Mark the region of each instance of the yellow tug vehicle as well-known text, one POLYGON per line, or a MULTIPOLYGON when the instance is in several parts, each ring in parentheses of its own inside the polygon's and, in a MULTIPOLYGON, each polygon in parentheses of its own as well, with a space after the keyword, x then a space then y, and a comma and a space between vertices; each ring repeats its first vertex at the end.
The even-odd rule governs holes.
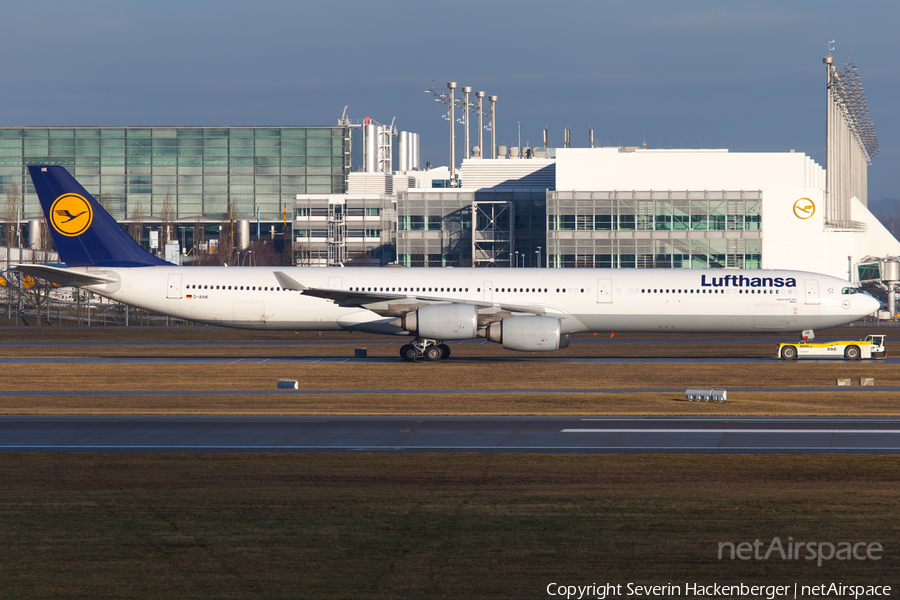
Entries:
POLYGON ((816 343, 812 342, 814 335, 813 331, 807 330, 802 333, 802 340, 798 343, 784 343, 779 345, 777 357, 784 360, 792 360, 800 358, 834 358, 851 360, 866 359, 882 359, 886 357, 885 345, 885 335, 869 335, 863 340, 845 340, 816 343))

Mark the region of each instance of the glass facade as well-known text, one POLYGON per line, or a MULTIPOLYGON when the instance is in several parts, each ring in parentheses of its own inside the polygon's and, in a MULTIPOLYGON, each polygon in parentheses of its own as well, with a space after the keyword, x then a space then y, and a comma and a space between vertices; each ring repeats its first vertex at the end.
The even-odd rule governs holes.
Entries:
POLYGON ((157 127, 93 128, 32 127, 28 128, 0 128, 0 194, 15 184, 22 194, 24 218, 39 217, 41 212, 26 166, 37 164, 64 165, 117 220, 128 221, 137 210, 145 217, 159 217, 168 198, 177 220, 199 222, 219 222, 232 210, 233 218, 255 220, 258 204, 260 221, 283 222, 285 208, 289 213, 296 194, 339 194, 344 192, 350 167, 350 130, 346 128, 318 127, 157 127))
POLYGON ((758 269, 761 263, 761 217, 762 195, 760 190, 686 190, 682 191, 641 191, 547 192, 547 227, 548 267, 626 268, 734 268, 758 269))
POLYGON ((461 191, 438 189, 428 190, 411 189, 397 195, 397 220, 396 249, 398 263, 408 266, 514 266, 517 260, 521 266, 533 267, 539 264, 539 249, 544 247, 546 236, 546 191, 537 189, 461 191))

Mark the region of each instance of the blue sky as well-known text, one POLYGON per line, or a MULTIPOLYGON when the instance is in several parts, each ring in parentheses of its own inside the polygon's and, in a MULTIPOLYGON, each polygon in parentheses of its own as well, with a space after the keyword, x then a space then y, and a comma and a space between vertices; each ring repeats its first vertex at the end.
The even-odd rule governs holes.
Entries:
POLYGON ((37 2, 5 5, 0 43, 0 125, 334 125, 347 104, 352 118, 367 116, 421 134, 421 160, 446 165, 450 135, 441 106, 422 91, 452 80, 498 96, 498 144, 515 145, 520 121, 523 144, 540 145, 543 127, 549 128, 551 145, 562 145, 563 128, 571 128, 574 147, 587 145, 587 128, 594 128, 595 142, 660 147, 726 147, 734 151, 801 151, 821 163, 824 157, 824 57, 828 40, 835 39, 835 61, 857 64, 881 148, 869 170, 869 201, 900 198, 900 66, 898 62, 900 6, 897 2, 771 1, 746 2, 672 1, 558 1, 357 2, 157 0, 150 2, 90 0, 37 2))

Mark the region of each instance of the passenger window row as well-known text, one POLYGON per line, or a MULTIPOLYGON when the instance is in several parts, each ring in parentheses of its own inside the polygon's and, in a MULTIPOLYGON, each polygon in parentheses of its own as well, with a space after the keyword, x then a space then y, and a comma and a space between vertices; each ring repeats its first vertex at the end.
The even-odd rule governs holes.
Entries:
MULTIPOLYGON (((351 287, 349 291, 368 292, 468 292, 469 288, 431 287, 366 287, 351 287)), ((547 293, 549 288, 494 288, 494 292, 505 293, 547 293)), ((556 293, 584 293, 591 290, 583 288, 557 288, 556 293)), ((481 292, 480 286, 476 291, 481 292)))
MULTIPOLYGON (((673 293, 682 294, 707 293, 724 294, 726 290, 724 289, 712 289, 708 290, 704 289, 700 290, 688 289, 641 289, 641 293, 673 293)), ((780 294, 779 290, 768 289, 750 290, 737 289, 738 294, 780 294)))
POLYGON ((397 287, 379 287, 351 287, 349 291, 356 291, 389 292, 419 292, 417 291, 440 292, 468 292, 468 288, 445 287, 438 288, 436 287, 432 288, 418 287, 414 288, 410 287, 405 287, 401 288, 397 287))
POLYGON ((279 287, 259 286, 249 286, 199 285, 191 284, 186 286, 186 289, 207 289, 245 291, 289 291, 279 287))

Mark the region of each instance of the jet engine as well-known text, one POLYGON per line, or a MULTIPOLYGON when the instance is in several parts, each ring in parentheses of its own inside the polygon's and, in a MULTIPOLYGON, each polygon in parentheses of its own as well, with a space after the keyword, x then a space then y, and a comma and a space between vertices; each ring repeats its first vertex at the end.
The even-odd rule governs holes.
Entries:
POLYGON ((438 340, 459 340, 476 338, 478 309, 475 305, 467 304, 432 304, 419 307, 414 311, 409 312, 393 323, 405 330, 414 333, 420 338, 438 340))
POLYGON ((561 320, 555 317, 539 316, 511 316, 491 324, 483 330, 483 336, 493 342, 501 343, 505 349, 524 351, 554 351, 569 346, 569 334, 561 334, 561 320))

